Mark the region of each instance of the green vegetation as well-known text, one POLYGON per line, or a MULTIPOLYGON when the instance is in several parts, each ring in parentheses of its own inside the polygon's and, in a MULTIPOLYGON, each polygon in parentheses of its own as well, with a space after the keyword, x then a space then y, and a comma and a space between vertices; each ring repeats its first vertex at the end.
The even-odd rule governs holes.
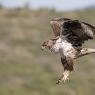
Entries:
MULTIPOLYGON (((59 86, 55 84, 58 78, 61 74, 63 70, 63 68, 60 61, 60 57, 57 55, 52 54, 46 50, 45 51, 41 51, 41 47, 40 47, 42 42, 53 36, 49 23, 49 20, 54 17, 66 17, 74 19, 79 19, 95 25, 95 10, 94 8, 80 11, 70 12, 57 12, 53 9, 51 10, 45 9, 41 9, 34 11, 35 10, 30 10, 26 8, 27 9, 18 9, 12 10, 0 9, 0 95, 94 95, 95 93, 95 56, 94 54, 90 56, 86 56, 82 58, 78 59, 75 65, 75 72, 73 72, 70 78, 71 79, 70 83, 62 84, 64 85, 59 86)), ((94 39, 93 41, 89 41, 89 43, 84 45, 86 46, 95 48, 94 39)))

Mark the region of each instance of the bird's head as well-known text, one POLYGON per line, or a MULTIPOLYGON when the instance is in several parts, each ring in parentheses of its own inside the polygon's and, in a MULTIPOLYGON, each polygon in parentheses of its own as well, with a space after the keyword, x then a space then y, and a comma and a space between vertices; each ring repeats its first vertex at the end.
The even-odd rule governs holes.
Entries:
POLYGON ((50 50, 52 47, 56 42, 57 38, 53 38, 55 39, 51 39, 47 41, 46 41, 41 45, 41 49, 44 50, 46 48, 50 50))

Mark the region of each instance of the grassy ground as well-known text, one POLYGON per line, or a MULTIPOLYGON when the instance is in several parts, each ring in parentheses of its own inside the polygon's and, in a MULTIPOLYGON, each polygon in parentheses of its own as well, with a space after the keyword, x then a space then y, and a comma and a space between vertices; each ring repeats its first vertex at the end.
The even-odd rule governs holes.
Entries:
MULTIPOLYGON (((63 70, 62 66, 60 62, 60 57, 57 55, 52 54, 46 50, 42 53, 40 46, 43 41, 48 39, 48 38, 52 37, 53 33, 52 34, 51 29, 49 24, 49 20, 54 17, 66 17, 74 19, 80 19, 92 24, 95 25, 95 13, 94 7, 93 9, 89 9, 81 11, 70 12, 66 13, 67 12, 61 13, 63 12, 55 12, 55 10, 42 9, 35 11, 26 9, 22 9, 10 10, 0 9, 0 95, 94 95, 95 91, 95 63, 94 58, 95 60, 95 55, 88 56, 78 59, 75 65, 75 70, 70 78, 70 82, 60 86, 58 86, 55 84, 58 78, 61 74, 63 70)), ((91 41, 89 41, 89 43, 84 46, 90 47, 94 47, 95 49, 95 40, 91 41)))

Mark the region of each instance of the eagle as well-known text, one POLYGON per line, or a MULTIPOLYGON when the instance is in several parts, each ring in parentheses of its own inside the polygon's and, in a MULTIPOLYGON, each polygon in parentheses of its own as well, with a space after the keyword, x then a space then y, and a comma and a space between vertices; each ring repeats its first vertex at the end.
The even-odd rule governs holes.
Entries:
POLYGON ((87 23, 83 22, 79 20, 74 20, 66 18, 53 18, 50 22, 50 24, 52 28, 54 35, 55 36, 50 39, 46 41, 42 44, 42 49, 47 48, 52 52, 57 53, 59 53, 61 58, 61 62, 64 68, 64 72, 63 72, 61 77, 58 79, 57 84, 65 83, 69 78, 70 73, 74 70, 74 60, 85 55, 92 54, 90 53, 95 53, 95 49, 90 48, 86 48, 82 47, 83 43, 87 42, 89 39, 93 39, 95 34, 95 27, 87 23))

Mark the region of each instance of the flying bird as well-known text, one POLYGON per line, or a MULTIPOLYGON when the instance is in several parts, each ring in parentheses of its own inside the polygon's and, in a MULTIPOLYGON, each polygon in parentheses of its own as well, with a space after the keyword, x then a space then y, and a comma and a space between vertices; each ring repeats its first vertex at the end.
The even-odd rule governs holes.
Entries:
POLYGON ((54 34, 54 37, 49 40, 44 42, 42 45, 42 49, 47 48, 52 52, 57 53, 59 53, 61 58, 61 62, 64 68, 64 72, 63 72, 61 77, 58 79, 57 84, 59 84, 63 82, 65 83, 65 81, 69 79, 70 72, 71 73, 74 69, 74 60, 82 56, 87 55, 93 53, 95 53, 95 49, 88 48, 84 48, 82 47, 83 43, 87 42, 89 39, 93 39, 95 34, 95 27, 89 24, 78 20, 74 20, 66 18, 55 18, 51 20, 50 23, 51 26, 54 34))

